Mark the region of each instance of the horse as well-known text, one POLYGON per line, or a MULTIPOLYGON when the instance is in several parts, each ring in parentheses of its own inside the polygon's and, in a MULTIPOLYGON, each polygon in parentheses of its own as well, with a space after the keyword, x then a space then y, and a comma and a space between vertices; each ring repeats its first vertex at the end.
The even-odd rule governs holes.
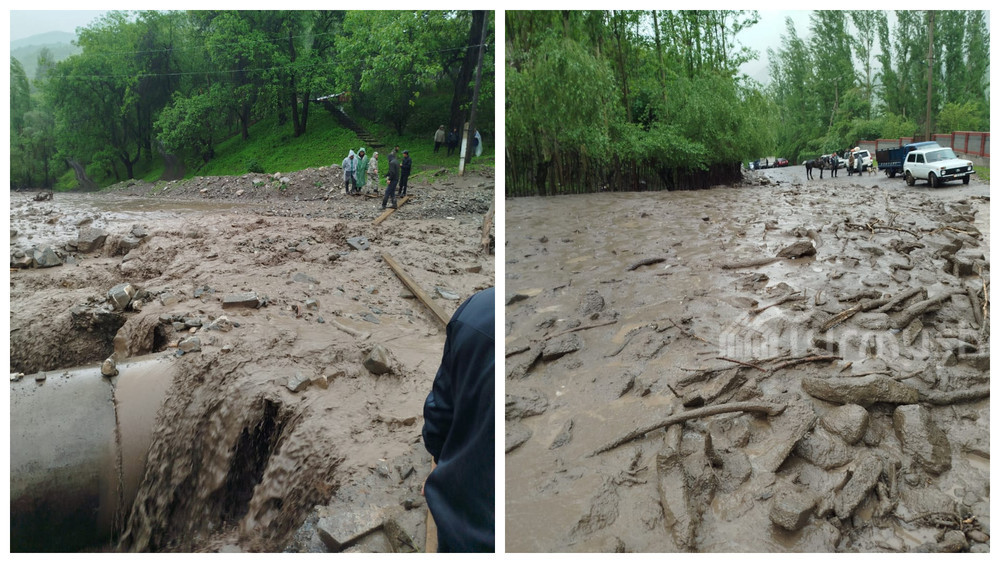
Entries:
POLYGON ((806 159, 805 164, 807 179, 813 179, 812 171, 813 167, 819 169, 820 173, 820 177, 822 180, 823 176, 824 162, 822 158, 815 158, 817 159, 807 160, 806 159))

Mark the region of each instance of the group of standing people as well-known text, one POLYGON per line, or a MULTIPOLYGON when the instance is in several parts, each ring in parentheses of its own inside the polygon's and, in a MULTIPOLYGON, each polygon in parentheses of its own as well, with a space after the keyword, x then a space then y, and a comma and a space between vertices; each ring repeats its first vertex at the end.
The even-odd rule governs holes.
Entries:
POLYGON ((457 128, 453 127, 451 132, 445 132, 445 125, 440 125, 434 136, 434 152, 437 153, 443 144, 447 147, 447 155, 451 156, 454 151, 458 146, 459 138, 457 128))
MULTIPOLYGON (((344 186, 346 195, 361 194, 368 182, 369 170, 373 171, 374 180, 371 193, 379 194, 379 187, 378 152, 374 152, 370 159, 367 155, 364 146, 356 153, 350 149, 348 156, 343 159, 341 166, 344 177, 344 186)), ((402 159, 398 155, 399 147, 395 146, 388 158, 389 166, 388 174, 386 178, 387 186, 383 200, 382 206, 384 210, 391 199, 391 208, 396 208, 396 189, 399 188, 399 197, 407 196, 408 181, 412 167, 412 160, 407 149, 402 152, 402 159)))

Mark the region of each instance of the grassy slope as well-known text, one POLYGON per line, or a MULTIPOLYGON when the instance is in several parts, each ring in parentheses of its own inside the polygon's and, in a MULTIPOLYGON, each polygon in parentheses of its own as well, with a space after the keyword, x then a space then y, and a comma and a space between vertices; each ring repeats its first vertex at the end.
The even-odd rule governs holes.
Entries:
MULTIPOLYGON (((358 150, 362 143, 352 131, 342 128, 330 114, 321 108, 313 107, 309 117, 306 134, 294 138, 290 122, 279 127, 276 118, 268 118, 250 126, 250 139, 244 140, 237 134, 217 145, 215 159, 197 169, 197 162, 189 162, 186 177, 246 174, 251 161, 255 161, 267 173, 286 172, 335 164, 339 166, 350 150, 358 150)), ((412 177, 418 178, 429 169, 437 170, 441 168, 458 171, 458 153, 447 158, 445 147, 434 155, 432 135, 420 136, 409 135, 397 136, 391 128, 364 123, 387 146, 380 151, 379 167, 382 178, 388 170, 388 154, 392 146, 398 144, 402 150, 409 150, 413 163, 412 177)), ((155 160, 150 168, 141 162, 136 166, 136 177, 153 183, 160 178, 164 170, 163 161, 155 160)), ((494 168, 494 149, 487 145, 482 156, 473 160, 468 170, 494 168)), ((69 189, 77 185, 71 170, 60 178, 58 189, 69 189)), ((114 180, 95 179, 99 185, 110 185, 114 180)))

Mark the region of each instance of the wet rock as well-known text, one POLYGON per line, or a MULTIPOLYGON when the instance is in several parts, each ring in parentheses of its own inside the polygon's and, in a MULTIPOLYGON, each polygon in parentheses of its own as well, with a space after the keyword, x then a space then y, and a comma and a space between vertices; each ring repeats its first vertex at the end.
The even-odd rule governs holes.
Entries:
POLYGON ((435 287, 437 294, 443 298, 449 300, 458 300, 461 298, 459 294, 453 291, 440 287, 435 287))
POLYGON ((146 238, 148 235, 148 228, 144 225, 134 224, 136 225, 132 225, 130 232, 131 236, 140 239, 146 238))
POLYGON ((927 542, 917 547, 914 551, 918 553, 956 553, 968 550, 969 545, 964 533, 958 530, 950 530, 945 532, 940 541, 936 542, 927 542))
POLYGON ((508 420, 514 420, 542 414, 548 409, 548 400, 538 389, 528 389, 522 393, 507 393, 505 396, 505 418, 508 420))
POLYGON ((35 265, 40 268, 48 268, 58 266, 63 264, 62 260, 53 248, 49 246, 46 246, 39 249, 37 248, 32 250, 31 256, 35 265))
POLYGON ((505 304, 508 305, 534 297, 542 293, 544 289, 538 288, 532 288, 518 291, 508 296, 505 304))
POLYGON ((309 284, 316 285, 320 284, 320 281, 305 273, 301 272, 296 272, 292 277, 293 282, 309 284))
POLYGON ((870 419, 868 411, 859 405, 853 404, 848 404, 833 409, 820 418, 820 423, 822 427, 841 438, 848 444, 855 444, 865 435, 870 419))
POLYGON ((319 309, 318 300, 311 298, 305 301, 304 305, 307 310, 317 311, 319 309))
POLYGON ((391 546, 394 553, 416 553, 418 550, 415 542, 413 538, 397 520, 393 518, 388 518, 383 525, 383 532, 386 536, 391 546))
POLYGON ((580 314, 585 317, 588 317, 592 319, 596 318, 599 313, 605 309, 605 301, 598 291, 590 288, 584 296, 580 306, 580 314))
POLYGON ((171 306, 180 302, 180 298, 171 292, 164 292, 159 295, 159 300, 162 306, 167 307, 171 306))
POLYGON ((577 334, 573 333, 546 342, 543 347, 541 353, 541 359, 546 362, 553 361, 567 354, 578 351, 583 347, 583 341, 577 334))
POLYGON ((115 286, 108 291, 107 297, 116 311, 121 311, 126 309, 136 294, 137 290, 131 283, 123 283, 115 286))
POLYGON ((755 273, 746 276, 737 281, 737 287, 745 291, 758 291, 766 287, 769 282, 769 278, 766 274, 760 273, 755 273))
POLYGON ((118 371, 116 365, 116 363, 113 357, 109 357, 102 363, 101 370, 102 375, 106 377, 112 377, 118 375, 118 371))
POLYGON ((966 354, 961 357, 961 361, 973 367, 982 371, 989 371, 990 367, 990 352, 981 352, 983 353, 966 354))
POLYGON ((574 424, 573 419, 569 419, 564 425, 560 432, 553 441, 549 447, 550 451, 563 446, 571 441, 572 437, 572 431, 574 424))
POLYGON ((178 342, 178 350, 179 350, 185 353, 197 352, 201 350, 201 342, 199 337, 189 337, 183 339, 178 342))
POLYGON ((693 551, 696 547, 695 540, 705 510, 710 506, 718 481, 704 450, 683 454, 680 448, 682 425, 673 425, 667 432, 665 446, 656 459, 658 486, 665 527, 671 533, 678 548, 685 551, 693 551))
POLYGON ((261 306, 262 302, 259 296, 254 292, 243 292, 224 296, 222 300, 222 309, 235 308, 257 308, 261 306))
POLYGON ((893 414, 893 426, 897 437, 902 445, 903 451, 912 457, 914 461, 930 473, 937 475, 951 468, 951 446, 945 433, 932 421, 930 410, 920 405, 905 405, 896 408, 893 414))
POLYGON ((719 486, 721 491, 727 493, 731 493, 735 491, 752 476, 752 466, 746 453, 742 450, 737 450, 732 452, 721 452, 717 454, 721 460, 722 464, 722 470, 719 481, 719 486))
POLYGON ((26 254, 24 251, 16 250, 11 253, 10 267, 15 268, 31 268, 35 264, 33 256, 26 254))
POLYGON ((526 426, 520 422, 511 420, 505 423, 505 453, 509 453, 524 444, 532 435, 532 431, 526 426))
POLYGON ((861 377, 845 377, 823 378, 807 377, 802 379, 802 389, 814 397, 839 404, 857 404, 866 407, 876 403, 910 404, 919 401, 919 394, 917 389, 898 382, 889 377, 882 375, 869 375, 861 377))
POLYGON ((767 451, 754 460, 755 469, 769 473, 775 473, 797 444, 815 425, 817 417, 811 406, 800 402, 791 404, 777 417, 773 418, 770 422, 774 431, 769 440, 772 445, 767 451))
POLYGON ((843 465, 851 461, 852 455, 849 449, 841 439, 832 435, 821 427, 801 439, 796 446, 795 452, 804 459, 817 466, 826 469, 832 469, 843 465))
POLYGON ((777 256, 783 258, 797 258, 807 256, 811 256, 816 254, 816 249, 812 241, 803 240, 786 247, 778 252, 777 256))
POLYGON ((297 371, 294 375, 290 376, 287 381, 286 386, 292 393, 297 393, 307 388, 311 383, 311 378, 300 371, 297 371))
POLYGON ((186 326, 183 322, 179 321, 175 321, 171 323, 171 326, 175 332, 181 332, 185 330, 186 326))
POLYGON ((373 374, 380 375, 391 373, 391 362, 390 355, 387 349, 380 344, 376 344, 368 354, 363 363, 364 367, 373 374))
POLYGON ((777 492, 771 502, 769 517, 772 523, 789 531, 797 531, 803 528, 808 522, 816 505, 816 497, 803 488, 791 486, 783 486, 777 492))
POLYGON ((194 317, 185 317, 181 320, 186 328, 199 328, 203 326, 203 322, 200 318, 194 317))
POLYGON ((749 443, 751 435, 749 417, 741 415, 729 418, 715 417, 711 417, 708 427, 711 436, 712 442, 717 449, 725 451, 743 448, 749 443))
POLYGON ((526 353, 518 354, 514 356, 507 358, 505 362, 506 378, 515 380, 525 378, 540 358, 541 354, 541 349, 529 349, 526 353))
POLYGON ((318 518, 317 529, 320 538, 331 552, 339 552, 362 537, 380 528, 383 522, 383 510, 378 507, 369 505, 346 507, 341 510, 331 511, 334 513, 318 518))
POLYGON ((834 500, 834 509, 838 518, 844 519, 849 518, 857 507, 875 486, 882 471, 882 464, 878 457, 865 451, 856 463, 851 478, 836 496, 834 500))
POLYGON ((366 250, 371 246, 369 241, 366 237, 360 236, 362 237, 352 237, 347 239, 346 242, 349 246, 355 250, 361 251, 362 250, 366 250))
POLYGON ((901 342, 905 343, 908 346, 912 346, 916 340, 924 326, 920 319, 914 319, 902 332, 900 335, 901 342))
POLYGON ((966 533, 966 538, 970 541, 981 543, 988 543, 990 540, 990 536, 983 532, 978 530, 971 530, 966 533))
POLYGON ((78 237, 76 242, 77 250, 82 253, 91 253, 101 248, 107 239, 108 233, 101 229, 90 227, 84 227, 79 230, 78 237))

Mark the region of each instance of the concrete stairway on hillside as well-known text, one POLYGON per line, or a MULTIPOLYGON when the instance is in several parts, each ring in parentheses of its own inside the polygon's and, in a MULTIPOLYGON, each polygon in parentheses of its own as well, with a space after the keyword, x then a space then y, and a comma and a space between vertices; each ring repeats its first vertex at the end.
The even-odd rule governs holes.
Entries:
POLYGON ((321 99, 317 101, 323 105, 338 121, 343 126, 351 130, 364 142, 366 147, 375 148, 382 148, 386 145, 381 142, 371 133, 355 121, 333 100, 321 99))

